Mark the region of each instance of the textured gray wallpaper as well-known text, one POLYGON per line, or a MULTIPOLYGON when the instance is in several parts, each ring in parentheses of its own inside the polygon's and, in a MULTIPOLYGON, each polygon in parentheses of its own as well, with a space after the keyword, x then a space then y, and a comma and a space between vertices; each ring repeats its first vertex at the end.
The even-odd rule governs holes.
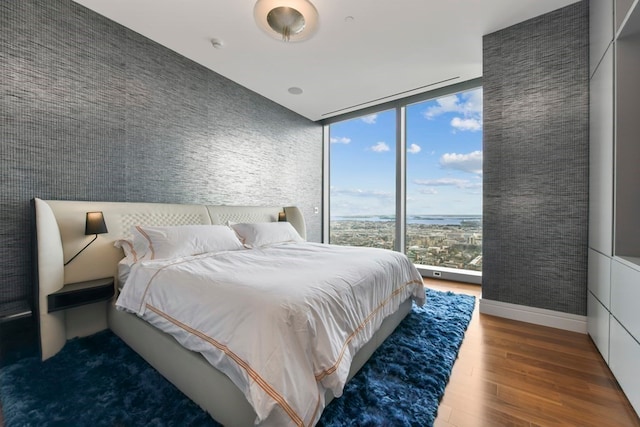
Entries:
POLYGON ((588 58, 588 2, 583 1, 483 37, 484 148, 483 229, 483 298, 582 315, 586 315, 586 297, 588 201, 588 58))
POLYGON ((321 205, 322 177, 322 127, 129 30, 68 0, 11 0, 0 2, 0 76, 1 98, 0 191, 0 303, 31 298, 32 267, 30 248, 30 200, 34 197, 49 199, 193 203, 251 205, 298 205, 306 216, 308 240, 321 241, 321 216, 312 212, 321 205))

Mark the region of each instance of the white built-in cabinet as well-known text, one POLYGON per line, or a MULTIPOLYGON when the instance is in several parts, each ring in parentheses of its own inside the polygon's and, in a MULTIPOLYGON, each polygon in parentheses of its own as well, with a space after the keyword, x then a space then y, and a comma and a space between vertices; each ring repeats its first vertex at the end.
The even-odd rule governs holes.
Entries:
POLYGON ((590 180, 588 290, 587 298, 589 334, 636 411, 640 414, 640 8, 640 0, 590 0, 590 180))

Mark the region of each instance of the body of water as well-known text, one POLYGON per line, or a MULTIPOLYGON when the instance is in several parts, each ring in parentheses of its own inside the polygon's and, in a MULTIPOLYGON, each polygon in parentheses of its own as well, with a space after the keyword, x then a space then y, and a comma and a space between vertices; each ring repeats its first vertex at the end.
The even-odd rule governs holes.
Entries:
MULTIPOLYGON (((409 215, 407 218, 407 223, 410 224, 444 225, 460 225, 463 223, 475 222, 482 223, 482 215, 409 215)), ((382 215, 380 216, 340 216, 332 217, 330 221, 368 221, 372 222, 395 221, 395 216, 386 216, 382 215)))

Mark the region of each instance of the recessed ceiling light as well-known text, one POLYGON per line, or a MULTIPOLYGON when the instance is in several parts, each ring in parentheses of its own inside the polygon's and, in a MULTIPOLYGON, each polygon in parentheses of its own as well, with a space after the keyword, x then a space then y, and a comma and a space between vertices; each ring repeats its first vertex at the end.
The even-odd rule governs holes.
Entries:
POLYGON ((295 95, 299 95, 303 93, 303 91, 301 88, 297 87, 290 87, 288 90, 289 93, 295 95))
POLYGON ((349 23, 353 22, 355 18, 352 16, 346 16, 344 19, 345 22, 349 23))
POLYGON ((215 38, 214 38, 210 40, 213 47, 217 49, 221 49, 224 45, 224 43, 222 40, 215 38))

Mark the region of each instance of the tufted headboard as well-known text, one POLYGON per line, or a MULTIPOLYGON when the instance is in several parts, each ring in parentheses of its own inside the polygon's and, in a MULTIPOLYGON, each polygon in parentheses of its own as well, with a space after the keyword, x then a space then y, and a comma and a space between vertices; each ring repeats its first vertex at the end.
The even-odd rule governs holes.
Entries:
POLYGON ((99 202, 42 200, 36 197, 33 201, 36 240, 35 249, 36 258, 35 291, 35 311, 39 328, 40 349, 43 360, 57 353, 64 345, 66 340, 78 336, 85 336, 107 328, 107 303, 103 302, 49 313, 47 296, 73 283, 108 277, 117 277, 117 264, 123 257, 122 250, 113 246, 114 240, 131 237, 131 225, 142 225, 224 224, 228 222, 269 222, 278 221, 279 213, 284 212, 287 219, 302 237, 306 238, 305 222, 300 210, 295 207, 271 207, 192 205, 155 203, 99 202), (109 232, 101 235, 79 256, 66 266, 65 262, 88 243, 92 237, 84 234, 86 212, 102 211, 109 232))

